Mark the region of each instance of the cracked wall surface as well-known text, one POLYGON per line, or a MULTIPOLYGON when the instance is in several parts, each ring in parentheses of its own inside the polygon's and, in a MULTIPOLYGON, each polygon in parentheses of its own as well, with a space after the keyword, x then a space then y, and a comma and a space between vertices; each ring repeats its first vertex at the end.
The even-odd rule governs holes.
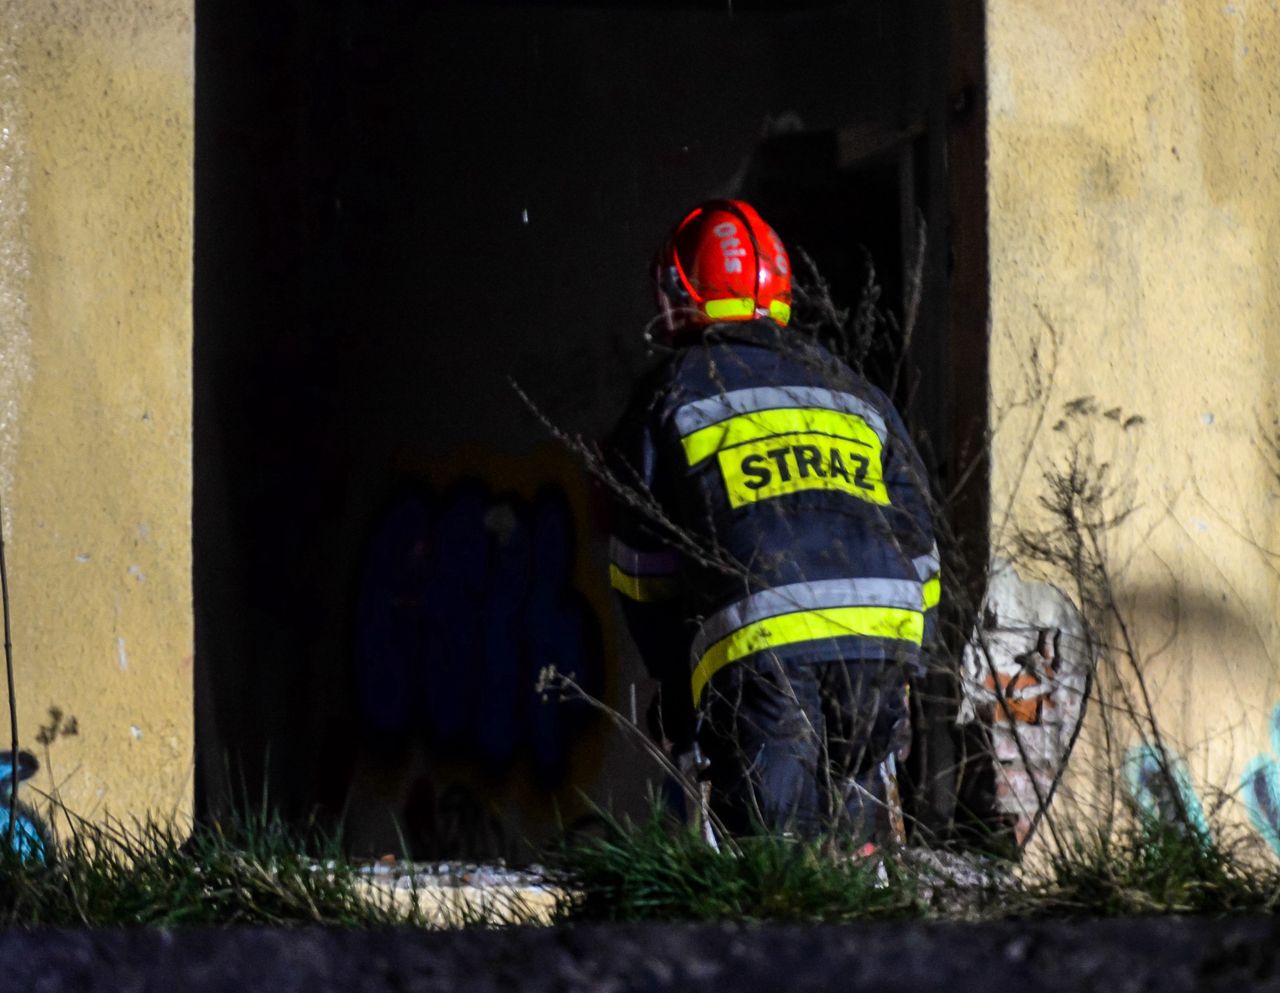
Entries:
POLYGON ((191 430, 193 69, 194 5, 188 0, 79 0, 53 5, 33 0, 0 0, 0 256, 0 482, 11 587, 21 740, 42 765, 23 792, 39 807, 38 791, 55 791, 78 814, 126 816, 189 810, 192 778, 191 430))

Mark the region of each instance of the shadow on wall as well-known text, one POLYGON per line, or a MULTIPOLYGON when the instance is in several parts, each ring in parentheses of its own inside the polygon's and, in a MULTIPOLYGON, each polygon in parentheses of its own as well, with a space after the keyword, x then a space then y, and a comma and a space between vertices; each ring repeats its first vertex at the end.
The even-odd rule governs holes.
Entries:
POLYGON ((546 794, 564 783, 573 753, 591 723, 591 711, 584 702, 543 700, 535 689, 541 669, 553 666, 599 698, 605 679, 601 628, 593 606, 573 585, 575 530, 570 502, 556 485, 543 485, 531 499, 495 491, 485 482, 471 479, 454 484, 442 496, 410 491, 394 501, 376 525, 366 549, 358 593, 354 663, 355 708, 368 762, 383 769, 409 762, 412 785, 404 814, 413 853, 438 857, 505 854, 504 828, 491 799, 518 780, 523 788, 546 794))

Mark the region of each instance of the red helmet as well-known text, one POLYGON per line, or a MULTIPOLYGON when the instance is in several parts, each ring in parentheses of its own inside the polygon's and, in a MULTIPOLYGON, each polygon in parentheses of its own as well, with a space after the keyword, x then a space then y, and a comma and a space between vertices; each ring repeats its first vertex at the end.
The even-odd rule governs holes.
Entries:
POLYGON ((791 280, 789 258, 781 239, 749 204, 736 200, 711 200, 693 209, 675 228, 658 255, 655 275, 658 300, 668 337, 674 336, 679 329, 724 321, 745 321, 767 316, 785 327, 791 315, 791 280))

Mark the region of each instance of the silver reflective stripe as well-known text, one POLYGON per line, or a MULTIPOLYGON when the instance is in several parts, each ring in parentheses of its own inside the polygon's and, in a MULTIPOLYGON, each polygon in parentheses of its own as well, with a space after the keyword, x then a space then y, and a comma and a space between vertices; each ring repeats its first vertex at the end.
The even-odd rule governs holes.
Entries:
POLYGON ((914 581, 871 578, 857 579, 839 579, 791 584, 753 594, 722 609, 704 621, 691 649, 691 654, 696 663, 711 646, 738 629, 767 618, 803 610, 862 606, 898 608, 916 611, 922 611, 922 584, 914 581))
POLYGON ((678 553, 673 550, 666 550, 651 552, 643 552, 632 548, 613 536, 610 540, 610 558, 613 564, 632 576, 661 576, 674 575, 680 571, 680 558, 678 553))
POLYGON ((790 387, 764 387, 735 390, 684 405, 676 409, 675 422, 681 436, 685 437, 701 429, 738 415, 766 410, 792 408, 821 408, 858 415, 863 418, 883 443, 888 438, 884 418, 871 404, 852 394, 822 388, 794 386, 790 387))
POLYGON ((930 553, 913 559, 913 565, 917 575, 922 581, 929 579, 940 571, 940 561, 936 542, 930 553))

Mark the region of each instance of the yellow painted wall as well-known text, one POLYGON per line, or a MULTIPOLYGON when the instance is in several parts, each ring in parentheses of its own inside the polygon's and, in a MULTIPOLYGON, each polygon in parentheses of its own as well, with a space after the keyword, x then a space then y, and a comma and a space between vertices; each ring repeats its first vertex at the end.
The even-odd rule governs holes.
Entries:
POLYGON ((43 764, 22 795, 31 802, 54 785, 72 811, 122 816, 189 811, 192 792, 191 405, 194 21, 193 0, 0 0, 0 421, 0 483, 11 586, 21 739, 43 764), (74 718, 77 731, 44 747, 36 741, 51 706, 74 718))
MULTIPOLYGON (((1270 750, 1266 721, 1280 698, 1280 523, 1275 455, 1266 444, 1280 398, 1280 9, 1273 0, 991 0, 987 3, 993 456, 992 535, 997 550, 1008 550, 1017 529, 1043 520, 1037 506, 1044 465, 1061 460, 1074 435, 1110 464, 1120 491, 1111 505, 1136 508, 1108 542, 1108 557, 1162 723, 1210 806, 1215 788, 1233 792, 1248 761, 1270 750), (1063 418, 1063 404, 1086 395, 1096 399, 1096 414, 1063 418)), ((1095 702, 1077 777, 1097 762, 1101 708, 1095 702)))

